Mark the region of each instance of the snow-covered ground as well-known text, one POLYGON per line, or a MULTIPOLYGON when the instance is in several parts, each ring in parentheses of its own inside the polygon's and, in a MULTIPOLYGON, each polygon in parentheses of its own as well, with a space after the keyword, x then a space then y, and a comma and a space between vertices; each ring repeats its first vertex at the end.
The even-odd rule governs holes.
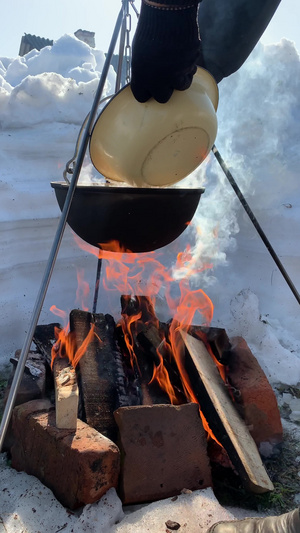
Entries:
MULTIPOLYGON (((0 58, 0 219, 1 283, 0 300, 1 324, 0 347, 0 368, 4 367, 16 349, 22 346, 57 226, 60 212, 49 181, 60 181, 66 162, 72 157, 80 126, 91 107, 104 60, 104 54, 66 34, 41 52, 33 51, 22 58, 0 58)), ((192 223, 176 242, 162 250, 160 257, 168 269, 176 278, 189 277, 192 288, 204 288, 216 307, 212 324, 226 328, 229 334, 244 336, 272 383, 295 385, 300 382, 300 338, 299 329, 300 307, 241 206, 212 154, 203 166, 180 184, 207 187, 192 223), (177 255, 188 243, 193 247, 192 264, 175 273, 173 269, 177 255), (195 276, 190 273, 208 262, 214 266, 195 276)), ((220 83, 219 128, 216 145, 225 160, 295 285, 300 291, 300 194, 299 179, 300 157, 300 64, 298 52, 290 41, 283 40, 275 45, 258 45, 240 71, 220 83)), ((90 285, 89 308, 92 304, 97 262, 94 256, 82 250, 76 245, 71 231, 67 227, 39 321, 44 324, 57 320, 50 311, 51 304, 68 311, 76 306, 77 270, 84 269, 84 278, 90 285)), ((98 311, 119 313, 119 293, 112 308, 107 308, 107 296, 100 290, 98 311)), ((87 158, 80 179, 87 181, 97 179, 97 174, 87 158)), ((158 312, 165 318, 169 318, 163 295, 158 300, 158 312)), ((115 74, 111 68, 107 81, 106 94, 113 92, 115 74)))
MULTIPOLYGON (((208 528, 218 521, 245 518, 250 512, 237 508, 224 509, 218 502, 211 488, 192 492, 186 490, 176 498, 170 498, 146 505, 131 506, 123 510, 121 502, 114 488, 110 489, 99 502, 87 506, 74 513, 67 510, 54 498, 53 493, 35 478, 26 474, 17 472, 5 465, 5 457, 0 454, 0 488, 1 492, 0 533, 57 533, 61 531, 68 533, 136 533, 146 532, 159 533, 167 531, 166 522, 170 521, 177 522, 183 530, 189 533, 206 533, 208 528)), ((256 512, 251 512, 251 516, 258 516, 256 512)))

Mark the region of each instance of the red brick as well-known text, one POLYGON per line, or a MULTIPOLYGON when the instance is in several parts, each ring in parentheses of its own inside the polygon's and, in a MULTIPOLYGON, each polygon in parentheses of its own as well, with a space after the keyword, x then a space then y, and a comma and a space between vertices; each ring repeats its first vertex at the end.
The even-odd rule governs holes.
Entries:
POLYGON ((268 443, 272 446, 282 442, 283 438, 281 419, 275 394, 264 372, 245 341, 242 337, 235 337, 230 339, 232 346, 232 352, 228 366, 229 370, 228 377, 230 382, 238 392, 238 396, 236 397, 237 405, 242 407, 242 414, 252 436, 258 447, 264 443, 268 443))
POLYGON ((182 406, 163 405, 124 407, 120 408, 114 413, 116 421, 119 427, 123 463, 120 482, 121 497, 124 503, 133 503, 156 500, 176 495, 184 488, 194 490, 211 486, 211 474, 207 452, 207 446, 206 435, 201 422, 197 404, 187 404, 182 406))
POLYGON ((35 400, 22 405, 15 408, 13 414, 13 428, 16 439, 11 451, 12 455, 12 466, 19 471, 23 471, 35 476, 48 487, 52 490, 57 499, 66 507, 73 509, 85 504, 96 502, 112 487, 117 487, 120 467, 120 453, 118 447, 111 441, 78 419, 76 431, 57 429, 55 425, 55 412, 48 400, 35 400))

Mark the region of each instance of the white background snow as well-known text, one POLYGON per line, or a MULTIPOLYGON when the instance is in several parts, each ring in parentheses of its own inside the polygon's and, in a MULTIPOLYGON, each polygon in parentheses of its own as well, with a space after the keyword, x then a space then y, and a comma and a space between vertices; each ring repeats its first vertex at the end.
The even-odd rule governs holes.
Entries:
MULTIPOLYGON (((72 157, 80 126, 91 107, 104 60, 104 54, 66 34, 41 52, 33 51, 22 58, 0 58, 0 249, 1 253, 0 274, 1 285, 0 298, 1 329, 0 342, 0 367, 4 367, 16 349, 22 346, 57 226, 60 213, 50 181, 60 181, 66 162, 72 157)), ((220 83, 219 128, 216 144, 295 285, 300 291, 300 194, 299 179, 300 157, 300 65, 298 52, 290 41, 283 40, 278 44, 265 46, 260 43, 240 71, 220 83)), ((215 160, 212 154, 206 163, 183 184, 204 185, 206 190, 190 228, 170 247, 163 251, 165 264, 172 270, 178 252, 182 251, 188 242, 192 244, 199 266, 208 259, 215 267, 190 280, 194 288, 203 288, 214 302, 215 310, 213 324, 226 328, 229 334, 244 336, 273 384, 279 382, 294 385, 300 382, 300 340, 299 327, 300 307, 260 239, 215 160)), ((97 260, 78 248, 68 227, 64 236, 39 323, 57 321, 49 309, 51 305, 67 310, 76 307, 77 269, 83 268, 91 288, 89 307, 92 303, 97 260)), ((81 179, 95 179, 97 174, 87 158, 81 179)), ((106 94, 114 90, 115 74, 111 68, 107 81, 106 94)), ((102 309, 106 298, 99 292, 99 311, 120 312, 115 309, 102 309)), ((161 312, 167 313, 161 298, 161 312)))

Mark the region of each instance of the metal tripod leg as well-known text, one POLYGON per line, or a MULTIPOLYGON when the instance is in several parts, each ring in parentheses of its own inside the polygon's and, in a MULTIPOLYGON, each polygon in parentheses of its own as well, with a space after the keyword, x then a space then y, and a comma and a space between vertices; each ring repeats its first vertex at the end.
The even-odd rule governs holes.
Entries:
POLYGON ((61 215, 59 223, 41 285, 34 308, 31 322, 19 359, 11 386, 0 427, 0 452, 1 452, 19 387, 21 383, 29 350, 32 342, 33 337, 42 308, 61 242, 71 204, 87 148, 89 139, 97 112, 98 107, 103 91, 114 50, 122 24, 123 18, 123 6, 118 16, 109 48, 89 118, 82 140, 76 164, 63 209, 61 215))
MULTIPOLYGON (((126 15, 128 15, 128 3, 124 7, 124 13, 121 31, 120 37, 119 50, 119 58, 117 70, 117 74, 115 88, 115 94, 120 90, 122 82, 122 70, 125 48, 126 21, 126 15)), ((101 276, 102 260, 99 256, 97 266, 95 286, 93 304, 92 312, 95 314, 97 310, 97 306, 99 293, 100 280, 101 276)))
POLYGON ((100 257, 98 258, 97 267, 96 278, 94 296, 92 313, 95 314, 97 309, 97 305, 98 299, 99 289, 101 273, 102 264, 102 260, 100 257))
POLYGON ((212 150, 223 171, 241 203, 262 240, 274 261, 278 268, 288 285, 296 299, 300 305, 300 295, 294 284, 291 279, 279 258, 267 237, 242 193, 229 170, 220 154, 215 145, 213 145, 212 150))

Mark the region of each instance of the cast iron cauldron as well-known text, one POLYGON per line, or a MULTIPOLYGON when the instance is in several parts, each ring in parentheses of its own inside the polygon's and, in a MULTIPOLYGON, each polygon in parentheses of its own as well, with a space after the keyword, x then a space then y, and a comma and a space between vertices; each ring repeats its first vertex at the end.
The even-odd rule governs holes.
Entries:
MULTIPOLYGON (((75 191, 67 221, 72 230, 85 241, 92 245, 101 248, 101 244, 116 240, 127 249, 133 252, 149 252, 165 246, 177 238, 186 228, 188 223, 193 217, 203 192, 204 188, 190 189, 169 188, 161 189, 77 185, 75 191)), ((51 186, 55 189, 56 198, 62 211, 69 185, 64 182, 52 182, 51 186)))

